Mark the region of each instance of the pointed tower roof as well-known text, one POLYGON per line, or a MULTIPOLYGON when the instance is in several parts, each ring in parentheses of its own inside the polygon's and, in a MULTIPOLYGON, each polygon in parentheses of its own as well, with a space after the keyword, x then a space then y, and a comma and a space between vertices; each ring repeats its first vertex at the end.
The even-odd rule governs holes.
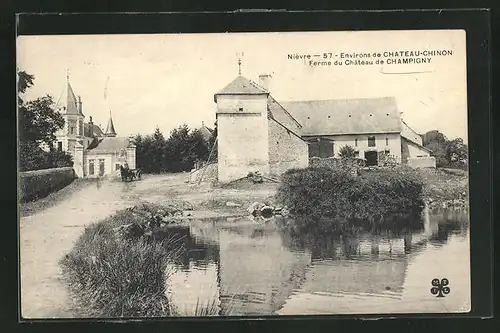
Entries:
POLYGON ((260 86, 256 83, 240 75, 234 79, 234 80, 224 87, 224 88, 214 95, 215 102, 218 95, 259 95, 270 94, 267 90, 260 86))
POLYGON ((76 97, 72 87, 69 81, 69 77, 68 75, 65 87, 63 90, 63 92, 58 101, 56 107, 59 110, 64 114, 78 115, 82 115, 79 109, 78 105, 78 101, 76 97))
POLYGON ((110 116, 105 133, 105 136, 110 137, 116 137, 117 134, 116 134, 112 118, 111 111, 110 112, 110 116))

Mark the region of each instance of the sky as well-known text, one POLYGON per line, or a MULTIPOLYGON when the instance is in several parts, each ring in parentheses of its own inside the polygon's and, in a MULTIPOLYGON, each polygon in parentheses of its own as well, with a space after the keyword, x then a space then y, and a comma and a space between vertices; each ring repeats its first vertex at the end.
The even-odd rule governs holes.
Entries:
MULTIPOLYGON (((120 137, 136 134, 151 134, 157 126, 167 136, 172 129, 185 123, 191 127, 199 127, 203 123, 213 128, 216 106, 212 96, 238 75, 237 53, 241 53, 241 75, 257 82, 259 74, 272 74, 271 93, 278 101, 311 100, 394 96, 404 120, 419 133, 437 129, 449 138, 462 137, 467 143, 467 114, 465 32, 461 30, 434 30, 430 31, 397 31, 289 32, 257 33, 113 35, 77 35, 19 36, 17 42, 17 67, 35 76, 34 86, 29 89, 26 97, 30 99, 49 94, 57 101, 65 86, 67 71, 75 94, 81 96, 86 121, 92 115, 94 123, 106 126, 111 110, 116 131, 120 137), (333 65, 335 59, 340 60, 340 53, 351 53, 395 52, 402 50, 414 51, 433 50, 451 50, 454 54, 445 56, 432 56, 429 63, 413 64, 333 65), (288 59, 290 54, 319 54, 332 53, 332 66, 311 66, 308 61, 288 59)), ((417 58, 430 58, 421 55, 417 58)))

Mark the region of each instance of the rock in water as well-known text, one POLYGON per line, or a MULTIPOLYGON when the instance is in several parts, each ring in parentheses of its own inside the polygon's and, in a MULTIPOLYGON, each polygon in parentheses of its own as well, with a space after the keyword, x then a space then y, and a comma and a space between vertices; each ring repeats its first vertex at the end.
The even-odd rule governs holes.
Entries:
POLYGON ((248 212, 249 213, 255 216, 258 213, 256 212, 260 213, 260 211, 264 206, 263 204, 258 202, 254 202, 252 205, 251 204, 247 210, 248 212))
POLYGON ((290 212, 286 206, 284 207, 280 210, 280 215, 284 216, 285 217, 289 215, 290 213, 290 212))
POLYGON ((272 216, 274 213, 274 207, 270 206, 265 206, 261 208, 260 211, 262 215, 262 216, 266 217, 267 216, 272 216))

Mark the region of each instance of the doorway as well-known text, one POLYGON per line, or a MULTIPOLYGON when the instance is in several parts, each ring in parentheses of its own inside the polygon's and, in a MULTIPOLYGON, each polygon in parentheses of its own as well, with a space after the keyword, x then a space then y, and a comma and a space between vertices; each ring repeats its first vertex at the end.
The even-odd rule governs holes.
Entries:
POLYGON ((377 151, 366 151, 365 154, 366 166, 377 166, 378 164, 378 155, 377 151))

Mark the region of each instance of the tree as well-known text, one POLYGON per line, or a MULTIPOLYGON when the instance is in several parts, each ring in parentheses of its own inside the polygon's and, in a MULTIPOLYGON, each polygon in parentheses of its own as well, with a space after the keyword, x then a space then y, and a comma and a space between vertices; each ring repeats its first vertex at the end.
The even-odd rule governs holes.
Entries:
POLYGON ((450 166, 461 168, 466 168, 468 161, 468 150, 467 145, 465 145, 462 138, 457 138, 448 142, 445 151, 447 160, 450 164, 450 166))
POLYGON ((51 146, 56 139, 55 133, 64 126, 64 119, 62 115, 54 109, 54 103, 52 97, 48 95, 26 103, 19 107, 19 139, 22 141, 33 141, 39 144, 43 142, 50 146, 51 146))
POLYGON ((20 167, 21 171, 41 169, 73 165, 71 156, 68 153, 51 151, 47 152, 43 151, 39 146, 43 143, 52 148, 56 137, 55 133, 64 126, 64 117, 54 109, 54 103, 52 97, 48 95, 36 99, 31 101, 25 102, 22 95, 26 92, 26 90, 34 85, 34 76, 23 71, 18 71, 18 122, 20 167))
POLYGON ((352 147, 348 145, 344 145, 346 146, 341 147, 339 151, 339 154, 340 158, 345 159, 355 159, 356 157, 356 150, 352 147))
POLYGON ((153 167, 154 172, 162 172, 166 170, 167 156, 167 152, 166 141, 163 135, 158 127, 156 127, 155 131, 152 136, 151 140, 152 150, 151 163, 153 167))
POLYGON ((187 145, 188 147, 188 152, 185 157, 186 167, 192 168, 195 162, 199 162, 203 163, 206 162, 209 154, 209 149, 208 145, 203 136, 203 135, 199 129, 195 129, 190 132, 187 145))
POLYGON ((18 71, 18 91, 23 94, 24 94, 29 87, 33 86, 34 82, 34 76, 29 74, 24 71, 18 71))
POLYGON ((185 124, 172 130, 168 139, 165 139, 158 126, 153 134, 144 136, 138 135, 133 139, 136 146, 137 166, 147 173, 155 173, 167 171, 172 172, 188 171, 192 169, 196 162, 205 162, 208 157, 209 151, 208 146, 199 130, 192 130, 185 124))
POLYGON ((436 158, 436 167, 466 168, 468 157, 468 149, 461 138, 457 138, 449 141, 443 134, 436 130, 432 130, 423 135, 423 145, 432 151, 431 155, 436 158))

